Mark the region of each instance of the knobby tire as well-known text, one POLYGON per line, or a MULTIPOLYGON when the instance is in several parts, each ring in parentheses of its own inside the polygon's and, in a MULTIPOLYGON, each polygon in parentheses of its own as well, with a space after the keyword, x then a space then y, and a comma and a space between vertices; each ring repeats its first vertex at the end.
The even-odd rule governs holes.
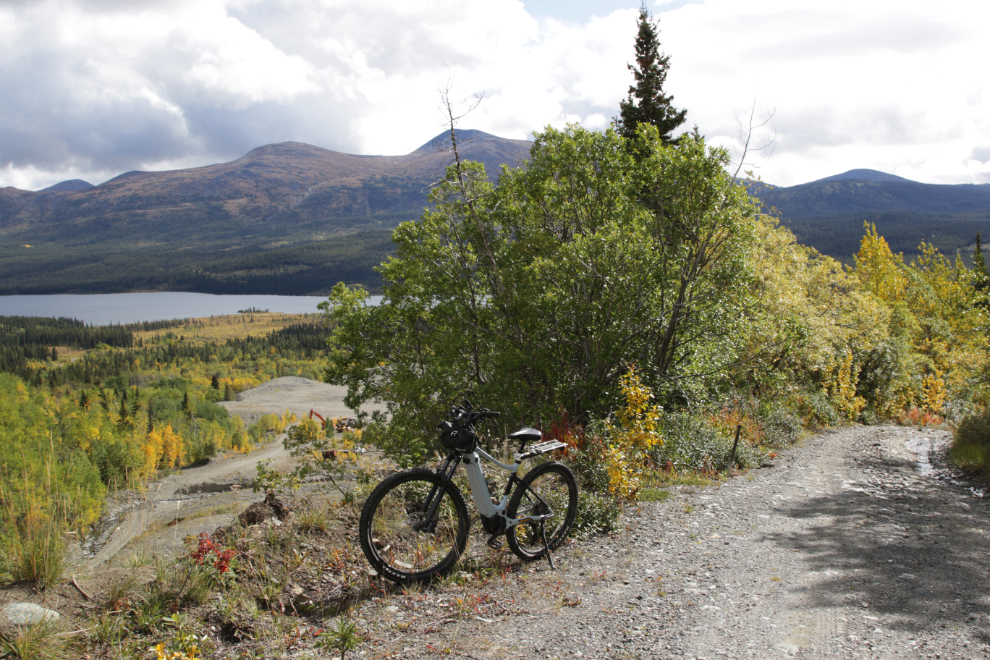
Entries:
MULTIPOLYGON (((561 463, 551 462, 536 466, 525 475, 514 491, 508 505, 506 513, 508 518, 513 519, 527 515, 538 514, 543 510, 543 501, 553 509, 554 515, 545 520, 547 544, 552 551, 558 548, 565 540, 573 524, 576 513, 578 493, 575 477, 570 469, 561 463)), ((522 561, 533 561, 547 555, 539 523, 521 523, 507 531, 508 546, 522 561)))
POLYGON ((362 510, 359 528, 360 543, 367 560, 379 574, 396 583, 426 582, 445 574, 454 566, 465 551, 470 521, 464 499, 458 488, 452 483, 445 484, 435 472, 424 468, 416 468, 396 473, 382 481, 369 496, 362 510), (428 529, 419 531, 413 528, 422 521, 426 499, 434 487, 441 489, 438 496, 442 498, 428 529))

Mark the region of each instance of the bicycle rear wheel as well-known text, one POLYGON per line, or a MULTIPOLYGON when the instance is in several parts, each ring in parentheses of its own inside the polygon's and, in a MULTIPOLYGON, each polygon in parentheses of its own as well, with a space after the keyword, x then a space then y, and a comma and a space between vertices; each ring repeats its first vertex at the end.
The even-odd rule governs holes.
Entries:
POLYGON ((363 507, 359 527, 360 545, 370 564, 381 575, 397 583, 427 581, 444 574, 454 566, 465 550, 470 522, 463 496, 453 483, 444 484, 435 472, 421 467, 397 473, 382 481, 371 494, 363 507), (433 517, 426 519, 432 502, 439 498, 433 517))
POLYGON ((526 562, 545 557, 544 534, 550 550, 558 548, 568 536, 576 514, 578 493, 575 477, 569 468, 562 464, 553 462, 539 465, 524 476, 512 495, 507 508, 507 517, 512 519, 530 516, 553 515, 540 522, 523 522, 507 531, 508 544, 513 553, 526 562))

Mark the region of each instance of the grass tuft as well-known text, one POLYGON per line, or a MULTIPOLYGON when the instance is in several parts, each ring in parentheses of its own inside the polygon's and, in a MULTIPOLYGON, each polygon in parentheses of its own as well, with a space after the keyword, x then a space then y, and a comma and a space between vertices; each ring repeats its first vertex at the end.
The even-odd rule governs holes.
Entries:
POLYGON ((68 555, 69 547, 61 528, 55 523, 47 522, 29 525, 20 536, 11 538, 9 548, 9 570, 13 581, 28 581, 40 588, 46 589, 61 582, 68 568, 68 555))
POLYGON ((56 619, 46 618, 40 622, 29 626, 19 626, 12 629, 0 630, 0 653, 1 657, 23 660, 60 660, 71 657, 70 650, 66 641, 60 637, 60 625, 56 619))

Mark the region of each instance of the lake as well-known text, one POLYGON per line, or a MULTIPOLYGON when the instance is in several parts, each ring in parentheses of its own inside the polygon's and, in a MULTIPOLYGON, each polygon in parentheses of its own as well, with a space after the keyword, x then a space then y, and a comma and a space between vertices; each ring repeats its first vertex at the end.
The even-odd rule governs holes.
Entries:
MULTIPOLYGON (((180 292, 149 292, 151 293, 22 295, 12 296, 0 296, 0 316, 71 317, 92 325, 124 324, 158 320, 165 320, 235 314, 240 310, 252 308, 285 313, 318 313, 317 305, 327 298, 312 296, 243 295, 220 295, 180 292)), ((382 296, 371 296, 373 304, 379 302, 382 296)))

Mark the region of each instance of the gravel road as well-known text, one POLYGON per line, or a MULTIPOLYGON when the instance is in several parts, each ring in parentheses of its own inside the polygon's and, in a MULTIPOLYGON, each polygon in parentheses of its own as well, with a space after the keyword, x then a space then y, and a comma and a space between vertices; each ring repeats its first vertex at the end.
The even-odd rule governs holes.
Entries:
POLYGON ((679 487, 665 502, 647 503, 624 514, 622 533, 572 543, 558 553, 558 571, 541 562, 483 585, 465 586, 459 601, 433 589, 365 604, 357 613, 369 639, 362 647, 373 657, 427 658, 442 653, 454 658, 902 658, 990 658, 990 599, 987 594, 990 522, 983 494, 953 480, 938 466, 949 437, 947 432, 909 428, 856 426, 819 434, 780 455, 774 467, 751 471, 712 488, 679 487))

